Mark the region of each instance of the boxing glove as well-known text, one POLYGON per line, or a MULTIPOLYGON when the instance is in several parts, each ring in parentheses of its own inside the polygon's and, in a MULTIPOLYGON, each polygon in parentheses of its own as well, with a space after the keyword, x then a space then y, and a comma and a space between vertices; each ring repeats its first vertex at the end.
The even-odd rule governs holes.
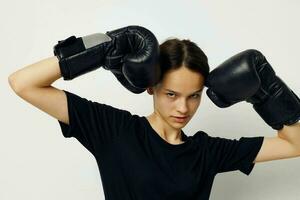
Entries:
POLYGON ((240 101, 245 101, 252 104, 255 110, 266 123, 274 129, 278 130, 282 129, 284 125, 290 125, 295 123, 300 120, 300 101, 298 97, 276 74, 271 66, 261 52, 253 49, 249 49, 239 53, 228 59, 209 73, 204 85, 208 87, 206 92, 208 96, 216 106, 223 108, 228 107, 240 101))
POLYGON ((66 80, 71 80, 74 78, 96 69, 102 66, 105 70, 110 70, 123 86, 132 92, 138 94, 146 90, 146 88, 155 85, 158 80, 160 70, 158 65, 159 47, 158 42, 154 34, 144 27, 138 26, 129 26, 118 29, 104 33, 97 33, 78 38, 74 36, 69 37, 66 39, 58 42, 54 47, 54 55, 58 57, 62 76, 66 80))

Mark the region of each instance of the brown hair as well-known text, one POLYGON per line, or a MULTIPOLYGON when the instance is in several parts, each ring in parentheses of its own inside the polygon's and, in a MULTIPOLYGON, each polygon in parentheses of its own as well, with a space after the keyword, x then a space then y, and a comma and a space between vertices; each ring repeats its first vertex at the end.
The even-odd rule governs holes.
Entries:
POLYGON ((160 66, 160 77, 158 83, 162 81, 166 72, 170 70, 177 69, 184 65, 186 67, 191 70, 199 73, 204 76, 205 81, 209 73, 209 68, 207 56, 205 54, 197 45, 197 44, 193 42, 188 39, 179 40, 178 38, 172 38, 174 39, 169 39, 165 41, 159 46, 160 52, 159 64, 160 66))

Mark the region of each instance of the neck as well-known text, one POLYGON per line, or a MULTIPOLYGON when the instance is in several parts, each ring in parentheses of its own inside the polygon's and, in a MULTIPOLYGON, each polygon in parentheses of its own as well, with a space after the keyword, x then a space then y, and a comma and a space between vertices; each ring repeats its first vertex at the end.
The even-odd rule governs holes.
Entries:
POLYGON ((161 117, 154 113, 146 117, 148 120, 153 129, 154 129, 159 136, 168 142, 173 144, 174 143, 183 143, 182 138, 181 129, 175 129, 169 125, 166 121, 161 118, 161 117))

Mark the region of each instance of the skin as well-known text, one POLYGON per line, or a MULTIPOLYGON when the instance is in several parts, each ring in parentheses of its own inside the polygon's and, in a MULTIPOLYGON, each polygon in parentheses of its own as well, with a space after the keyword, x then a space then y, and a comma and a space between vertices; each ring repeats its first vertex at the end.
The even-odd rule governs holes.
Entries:
POLYGON ((183 143, 181 136, 181 129, 187 125, 187 124, 192 118, 196 112, 200 104, 202 95, 202 91, 204 87, 204 77, 200 73, 192 71, 185 66, 181 66, 181 67, 175 70, 168 71, 165 75, 163 80, 158 84, 154 87, 147 88, 148 94, 153 95, 153 101, 154 109, 153 113, 146 117, 152 127, 160 137, 166 141, 171 144, 179 144, 183 143), (174 116, 180 117, 185 116, 189 117, 182 123, 176 122, 174 116), (175 92, 172 92, 164 89, 169 89, 175 92))

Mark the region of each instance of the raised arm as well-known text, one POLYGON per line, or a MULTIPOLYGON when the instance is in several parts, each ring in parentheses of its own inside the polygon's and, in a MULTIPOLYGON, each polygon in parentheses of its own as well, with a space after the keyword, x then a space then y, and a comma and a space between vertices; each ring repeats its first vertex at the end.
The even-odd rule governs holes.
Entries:
POLYGON ((146 88, 154 85, 158 79, 158 42, 153 33, 144 27, 136 26, 129 26, 104 33, 97 33, 78 38, 74 36, 69 37, 64 40, 58 42, 54 47, 54 56, 45 59, 25 67, 15 72, 9 76, 9 82, 11 87, 18 96, 62 122, 69 124, 69 120, 67 104, 67 97, 64 91, 58 89, 50 85, 62 76, 66 80, 70 80, 103 66, 105 69, 110 70, 124 87, 134 93, 140 93, 146 90, 146 88))
POLYGON ((261 148, 254 162, 259 162, 300 156, 300 122, 300 99, 285 83, 275 72, 271 65, 260 51, 252 49, 248 49, 233 56, 224 62, 211 72, 208 77, 206 85, 211 89, 206 90, 209 97, 218 107, 228 107, 241 101, 245 101, 252 104, 254 109, 267 124, 278 132, 276 136, 270 137, 265 137, 261 148))
POLYGON ((67 102, 65 92, 50 85, 62 76, 61 75, 57 57, 53 56, 24 67, 13 73, 9 77, 9 83, 11 87, 15 92, 19 96, 26 101, 57 119, 67 124, 69 121, 68 117, 67 102))

